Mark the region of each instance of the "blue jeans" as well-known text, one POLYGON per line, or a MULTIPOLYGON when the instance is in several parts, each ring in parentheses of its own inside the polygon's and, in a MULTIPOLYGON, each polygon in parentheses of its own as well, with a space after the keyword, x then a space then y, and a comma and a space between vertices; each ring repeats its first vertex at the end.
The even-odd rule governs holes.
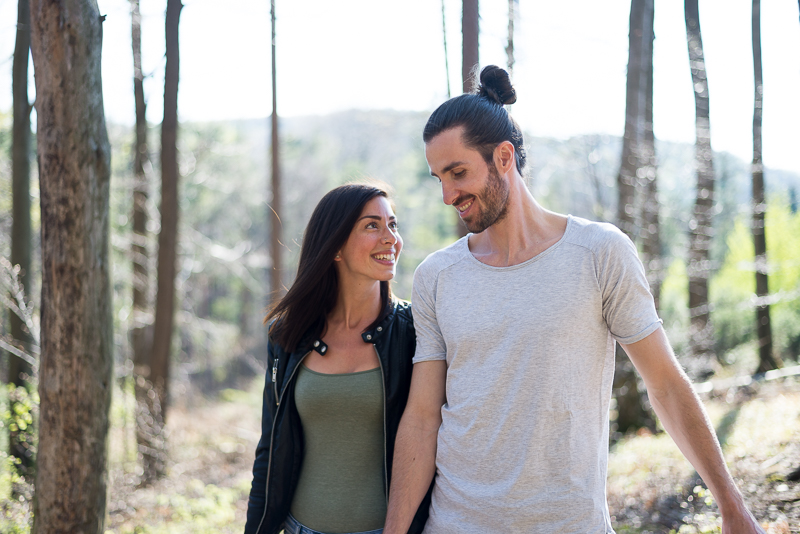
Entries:
MULTIPOLYGON (((285 522, 284 534, 326 534, 321 532, 311 529, 301 524, 290 514, 289 514, 285 522)), ((383 528, 379 529, 349 534, 382 534, 383 528)))

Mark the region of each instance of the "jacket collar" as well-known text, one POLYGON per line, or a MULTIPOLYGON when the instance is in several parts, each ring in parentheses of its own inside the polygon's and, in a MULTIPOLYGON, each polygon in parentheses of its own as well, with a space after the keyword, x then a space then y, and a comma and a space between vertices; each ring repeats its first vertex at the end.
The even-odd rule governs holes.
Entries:
MULTIPOLYGON (((384 334, 392 321, 397 311, 398 301, 393 298, 389 304, 390 310, 386 317, 375 327, 362 333, 361 337, 364 342, 374 344, 378 342, 384 334)), ((325 355, 328 349, 327 345, 320 339, 315 339, 310 343, 310 348, 322 355, 325 355)))

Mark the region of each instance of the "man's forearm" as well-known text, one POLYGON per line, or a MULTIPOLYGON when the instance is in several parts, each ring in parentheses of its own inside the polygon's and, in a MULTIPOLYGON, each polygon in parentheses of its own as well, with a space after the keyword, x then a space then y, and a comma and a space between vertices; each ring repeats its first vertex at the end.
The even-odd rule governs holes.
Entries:
MULTIPOLYGON (((755 522, 746 507, 741 494, 737 488, 728 470, 714 430, 700 401, 694 392, 687 378, 683 377, 681 385, 668 391, 650 393, 651 402, 664 427, 707 485, 718 504, 723 520, 723 525, 734 523, 736 527, 745 527, 744 523, 755 522)), ((727 528, 722 532, 728 532, 727 528)))
POLYGON ((745 506, 744 501, 727 468, 715 432, 699 399, 695 393, 688 378, 675 358, 663 329, 660 328, 642 340, 623 346, 644 380, 651 403, 666 430, 703 479, 717 501, 723 520, 722 534, 764 533, 745 506))
POLYGON ((384 534, 405 534, 410 526, 417 510, 429 487, 435 473, 435 462, 437 443, 438 425, 426 424, 412 414, 406 413, 401 420, 396 440, 388 508, 384 534))

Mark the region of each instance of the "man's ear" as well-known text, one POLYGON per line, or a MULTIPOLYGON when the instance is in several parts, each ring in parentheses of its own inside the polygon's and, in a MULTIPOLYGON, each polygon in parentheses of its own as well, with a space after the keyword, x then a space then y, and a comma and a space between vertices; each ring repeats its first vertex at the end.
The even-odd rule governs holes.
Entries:
POLYGON ((494 149, 494 162, 500 174, 505 174, 512 170, 516 165, 514 145, 508 141, 503 141, 494 149))

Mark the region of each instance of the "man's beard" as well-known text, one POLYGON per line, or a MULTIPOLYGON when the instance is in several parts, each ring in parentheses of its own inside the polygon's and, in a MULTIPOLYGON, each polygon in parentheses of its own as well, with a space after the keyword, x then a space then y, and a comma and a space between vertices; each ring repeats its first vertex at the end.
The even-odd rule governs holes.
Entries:
POLYGON ((481 201, 481 209, 477 217, 469 221, 463 220, 462 221, 470 232, 475 233, 479 233, 496 223, 501 221, 507 216, 508 208, 509 186, 507 182, 500 178, 499 174, 493 161, 487 165, 488 169, 488 177, 487 184, 481 192, 478 197, 481 201))

